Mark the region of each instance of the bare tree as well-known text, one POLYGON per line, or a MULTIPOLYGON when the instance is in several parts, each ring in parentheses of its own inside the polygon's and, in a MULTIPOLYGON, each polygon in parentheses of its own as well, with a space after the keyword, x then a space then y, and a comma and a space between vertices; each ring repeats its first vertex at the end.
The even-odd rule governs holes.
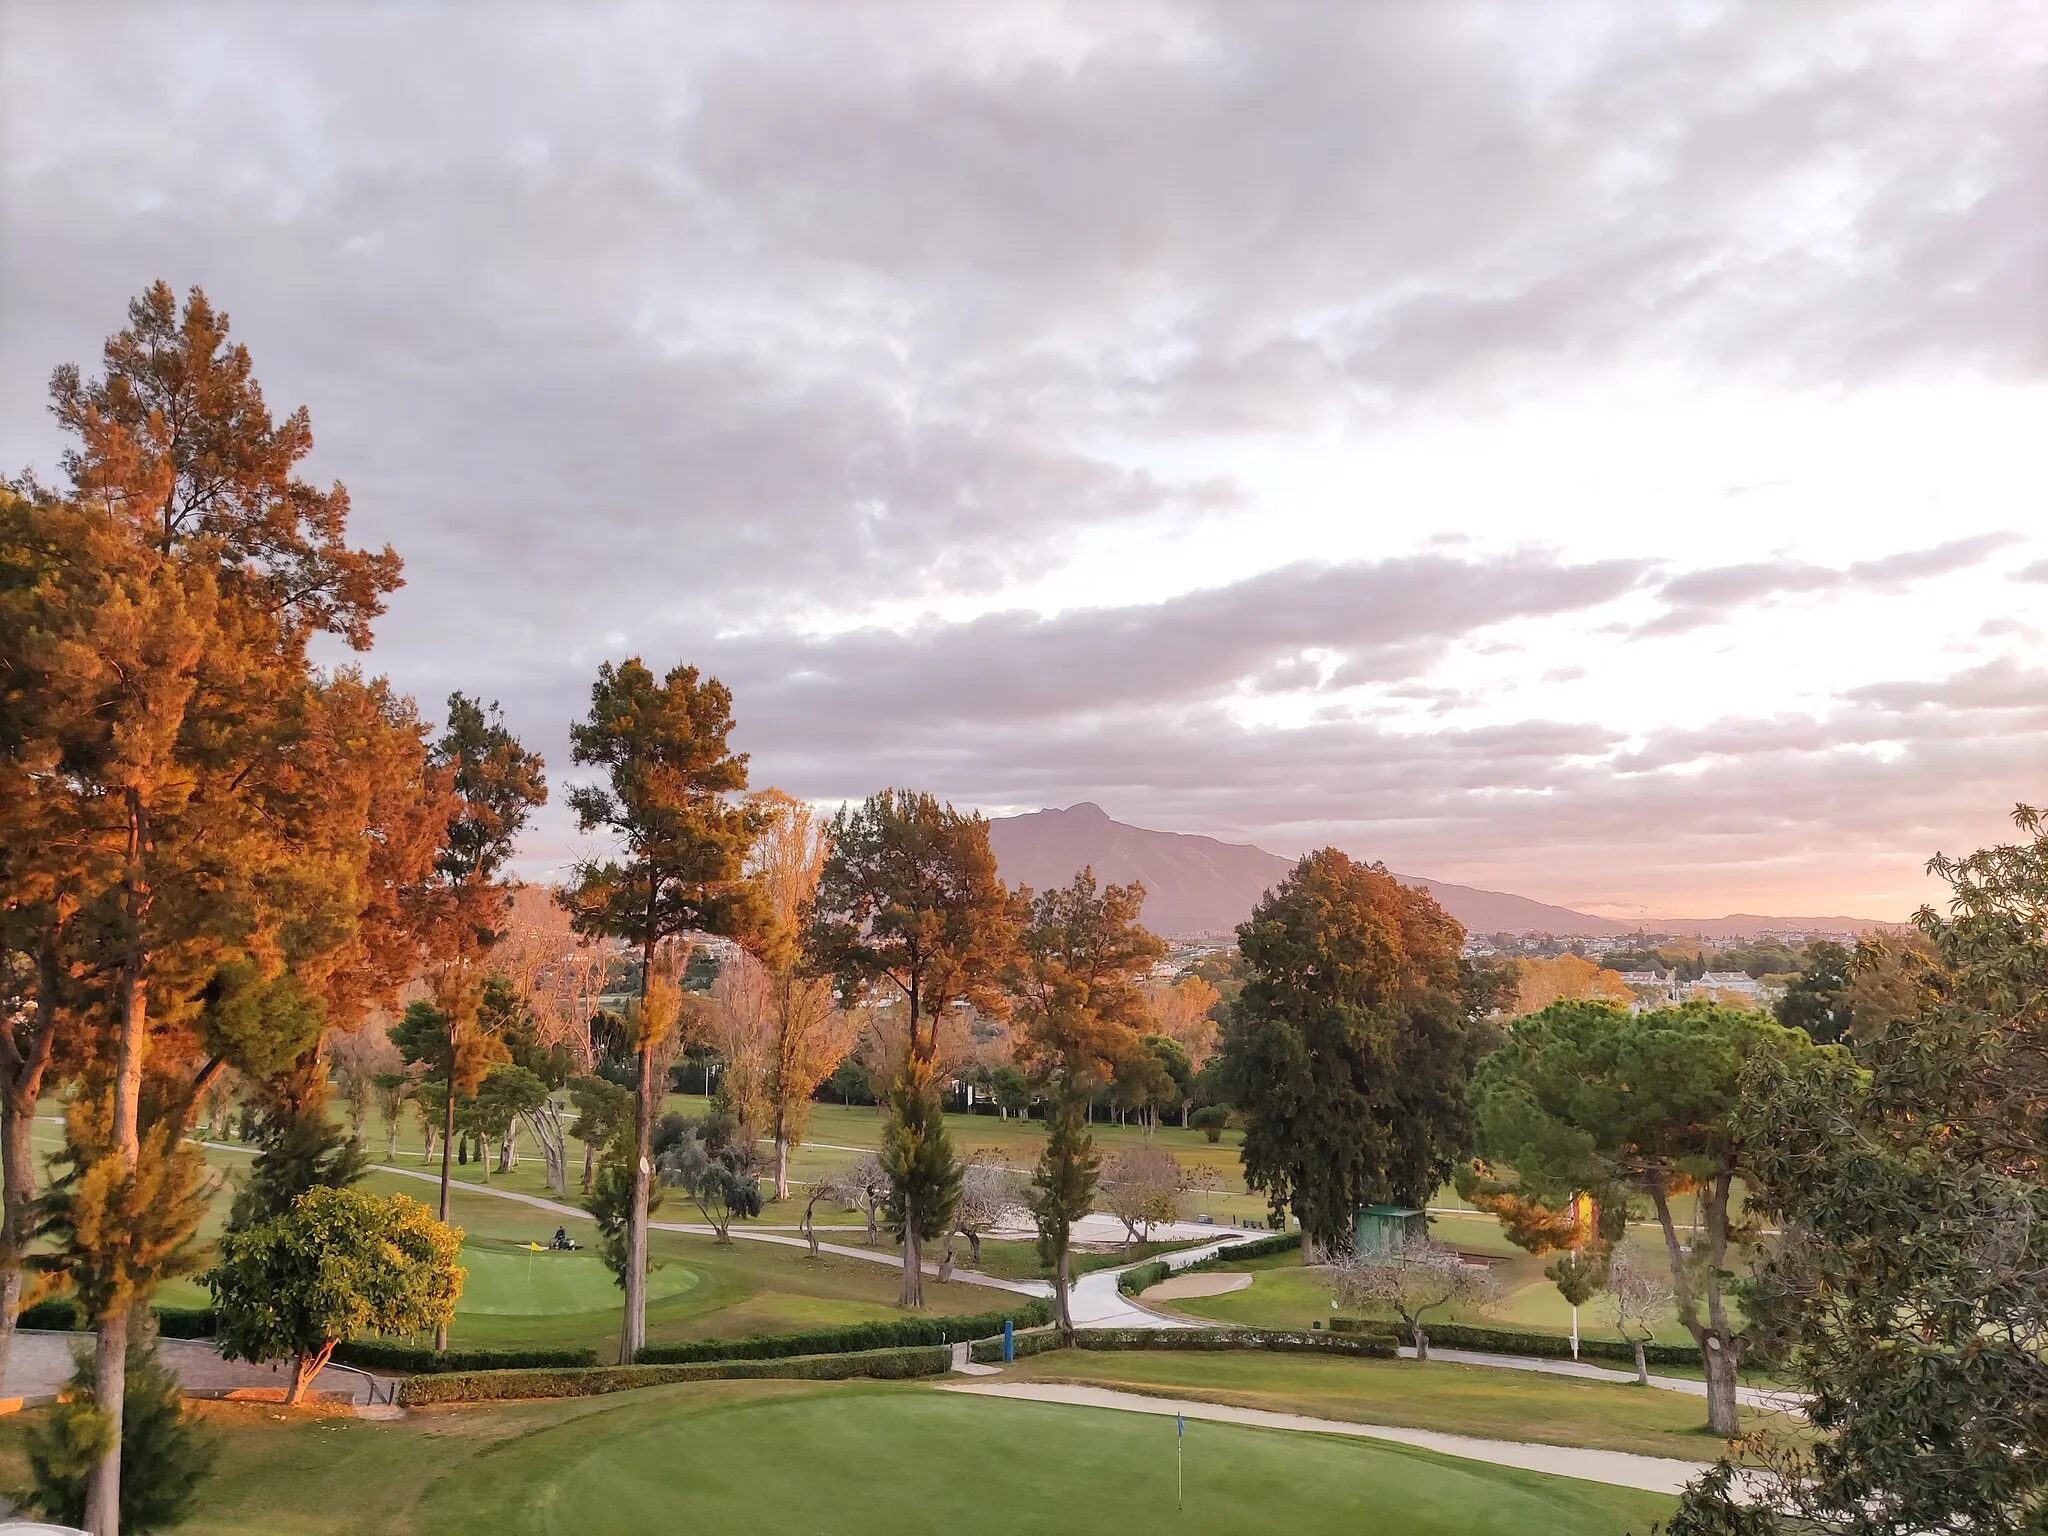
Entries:
POLYGON ((1656 1323, 1674 1305, 1674 1296, 1663 1266, 1647 1263, 1630 1247, 1625 1244, 1616 1246, 1610 1258, 1603 1303, 1619 1334, 1633 1345, 1638 1383, 1649 1384, 1644 1345, 1653 1337, 1656 1323))
POLYGON ((1430 1237, 1410 1238, 1391 1251, 1346 1255, 1332 1267, 1339 1303, 1354 1310, 1381 1306, 1396 1313, 1409 1330, 1418 1361, 1428 1360, 1428 1338, 1423 1324, 1426 1314, 1454 1303, 1485 1308, 1496 1304, 1500 1290, 1489 1266, 1466 1263, 1455 1249, 1430 1237))
POLYGON ((981 1261, 981 1242, 984 1234, 1026 1214, 1023 1198, 1024 1182, 1022 1176, 1002 1164, 994 1150, 979 1149, 964 1166, 962 1191, 955 1215, 954 1232, 968 1239, 971 1263, 978 1268, 981 1261))
POLYGON ((866 1221, 868 1243, 872 1246, 878 1233, 878 1215, 888 1196, 888 1179, 874 1153, 867 1154, 814 1182, 810 1187, 802 1224, 813 1255, 817 1257, 817 1242, 812 1227, 814 1208, 821 1204, 861 1211, 866 1221))
POLYGON ((1158 1146, 1141 1146, 1116 1154, 1104 1163, 1099 1184, 1104 1204, 1127 1227, 1126 1249, 1135 1241, 1149 1241, 1153 1226, 1178 1220, 1182 1212, 1182 1197, 1187 1186, 1186 1175, 1176 1157, 1158 1146))

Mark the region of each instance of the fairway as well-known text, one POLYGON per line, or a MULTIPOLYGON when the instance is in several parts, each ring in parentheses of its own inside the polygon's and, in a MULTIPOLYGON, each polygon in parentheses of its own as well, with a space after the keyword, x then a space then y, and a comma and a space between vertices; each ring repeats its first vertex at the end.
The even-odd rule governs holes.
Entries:
POLYGON ((1298 1536, 1366 1531, 1400 1536, 1615 1536, 1668 1514, 1672 1501, 1659 1496, 1317 1435, 1201 1423, 1188 1426, 1186 1509, 1174 1513, 1174 1421, 1080 1408, 956 1397, 924 1388, 844 1386, 696 1405, 670 1398, 623 1406, 506 1440, 433 1485, 418 1514, 423 1532, 600 1536, 672 1529, 686 1510, 688 1529, 702 1533, 833 1532, 835 1536, 886 1536, 965 1529, 1001 1536, 1173 1529, 1196 1536, 1281 1527, 1298 1536))
MULTIPOLYGON (((597 1254, 588 1250, 572 1252, 533 1251, 524 1244, 502 1239, 470 1239, 463 1244, 460 1261, 467 1273, 457 1315, 490 1316, 532 1316, 618 1310, 621 1292, 597 1254)), ((694 1290, 702 1278, 694 1269, 669 1261, 654 1269, 647 1281, 650 1302, 694 1290)))

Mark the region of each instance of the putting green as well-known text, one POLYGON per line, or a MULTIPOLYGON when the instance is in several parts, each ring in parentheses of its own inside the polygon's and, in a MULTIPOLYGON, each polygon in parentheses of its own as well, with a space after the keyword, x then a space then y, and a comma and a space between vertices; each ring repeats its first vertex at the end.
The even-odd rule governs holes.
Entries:
MULTIPOLYGON (((460 1260, 467 1273, 457 1315, 533 1316, 615 1310, 620 1306, 620 1290, 596 1253, 586 1250, 573 1252, 533 1251, 520 1244, 498 1239, 472 1239, 464 1242, 460 1260)), ((648 1299, 655 1300, 692 1290, 701 1280, 697 1272, 679 1264, 665 1263, 650 1273, 648 1299)))
POLYGON ((1176 1513, 1174 1420, 1099 1410, 955 1396, 928 1388, 861 1385, 791 1389, 746 1398, 658 1395, 511 1438, 434 1484, 418 1513, 418 1529, 433 1536, 473 1533, 597 1536, 686 1528, 706 1536, 831 1532, 836 1536, 902 1536, 906 1532, 973 1530, 987 1536, 1066 1536, 1171 1529, 1179 1536, 1281 1529, 1298 1536, 1618 1536, 1670 1515, 1670 1498, 1326 1436, 1204 1423, 1187 1425, 1185 1509, 1176 1513))

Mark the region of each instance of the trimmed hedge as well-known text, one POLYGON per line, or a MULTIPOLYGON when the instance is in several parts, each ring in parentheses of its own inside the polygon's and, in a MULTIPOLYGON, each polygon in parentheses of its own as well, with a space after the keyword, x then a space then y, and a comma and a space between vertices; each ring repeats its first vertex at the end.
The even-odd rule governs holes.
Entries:
POLYGON ((1236 1263, 1301 1249, 1302 1233, 1297 1230, 1225 1245, 1211 1256, 1185 1268, 1190 1272, 1209 1270, 1236 1263))
MULTIPOLYGON (((1426 1324, 1425 1331, 1431 1346, 1548 1358, 1571 1358, 1570 1337, 1531 1331, 1452 1323, 1426 1324)), ((1339 1335, 1384 1337, 1402 1347, 1410 1343, 1406 1328, 1398 1323, 1381 1320, 1333 1318, 1327 1326, 1339 1335)), ((1581 1337, 1578 1357, 1616 1361, 1633 1367, 1634 1347, 1626 1341, 1581 1337)), ((1695 1346, 1651 1343, 1645 1345, 1645 1363, 1656 1365, 1699 1365, 1701 1355, 1695 1346)))
MULTIPOLYGON (((1049 1327, 1015 1334, 1013 1340, 1015 1358, 1022 1359, 1062 1347, 1063 1342, 1058 1329, 1049 1327)), ((991 1364, 1002 1364, 1002 1341, 1000 1337, 976 1340, 970 1345, 970 1359, 976 1363, 991 1364)))
POLYGON ((952 1344, 1000 1334, 1007 1319, 1019 1330, 1045 1324, 1052 1319, 1052 1303, 1048 1299, 1019 1296, 1019 1305, 999 1311, 955 1316, 914 1317, 727 1340, 702 1340, 650 1345, 638 1352, 638 1365, 697 1363, 725 1360, 768 1359, 952 1344))
POLYGON ((396 1399, 404 1406, 594 1395, 681 1382, 733 1379, 835 1380, 862 1377, 891 1380, 940 1375, 951 1369, 951 1351, 945 1345, 775 1359, 727 1360, 675 1364, 599 1367, 576 1370, 509 1370, 431 1374, 411 1377, 399 1386, 396 1399))
MULTIPOLYGON (((68 1295, 43 1299, 18 1313, 15 1324, 22 1329, 66 1332, 85 1331, 90 1324, 75 1298, 68 1295)), ((216 1332, 217 1316, 214 1308, 153 1307, 159 1335, 174 1339, 210 1338, 216 1332)))
POLYGON ((429 1347, 386 1340, 360 1339, 340 1342, 331 1356, 335 1362, 371 1370, 439 1374, 530 1368, 543 1369, 570 1369, 596 1366, 597 1352, 590 1348, 452 1350, 438 1354, 429 1347))
POLYGON ((1103 1351, 1144 1350, 1204 1352, 1253 1351, 1346 1355, 1354 1357, 1395 1358, 1396 1346, 1392 1339, 1375 1336, 1331 1334, 1322 1332, 1240 1329, 1094 1329, 1077 1331, 1073 1341, 1078 1348, 1103 1351))
POLYGON ((1117 1287, 1120 1293, 1127 1296, 1136 1296, 1146 1289, 1168 1278, 1172 1271, 1170 1266, 1163 1261, 1153 1261, 1127 1270, 1118 1276, 1117 1287))

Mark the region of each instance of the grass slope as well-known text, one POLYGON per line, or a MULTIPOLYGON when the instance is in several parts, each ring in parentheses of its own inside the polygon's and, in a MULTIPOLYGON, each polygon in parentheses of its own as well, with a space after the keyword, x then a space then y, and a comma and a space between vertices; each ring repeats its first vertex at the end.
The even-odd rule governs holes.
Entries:
MULTIPOLYGON (((1606 1449, 1698 1461, 1713 1460, 1725 1445, 1706 1430, 1704 1400, 1664 1390, 1448 1363, 1271 1355, 1063 1350, 1032 1357, 1005 1371, 1016 1379, 1076 1382, 1356 1422, 1420 1428, 1490 1438, 1606 1449)), ((1745 1411, 1745 1421, 1754 1426, 1770 1416, 1745 1411)))
MULTIPOLYGON (((223 1433, 223 1457, 185 1536, 327 1536, 371 1530, 401 1536, 521 1536, 521 1532, 597 1536, 683 1528, 709 1536, 831 1531, 836 1536, 898 1536, 967 1529, 989 1536, 1116 1535, 1170 1527, 1180 1536, 1212 1536, 1280 1526, 1297 1536, 1619 1536, 1669 1514, 1671 1499, 1334 1437, 1198 1423, 1188 1425, 1186 1512, 1175 1514, 1173 1421, 1090 1409, 958 1397, 917 1386, 732 1382, 659 1389, 600 1399, 438 1411, 393 1424, 292 1416, 236 1405, 208 1406, 207 1416, 223 1433)), ((21 1476, 20 1418, 0 1423, 0 1475, 21 1476)))

